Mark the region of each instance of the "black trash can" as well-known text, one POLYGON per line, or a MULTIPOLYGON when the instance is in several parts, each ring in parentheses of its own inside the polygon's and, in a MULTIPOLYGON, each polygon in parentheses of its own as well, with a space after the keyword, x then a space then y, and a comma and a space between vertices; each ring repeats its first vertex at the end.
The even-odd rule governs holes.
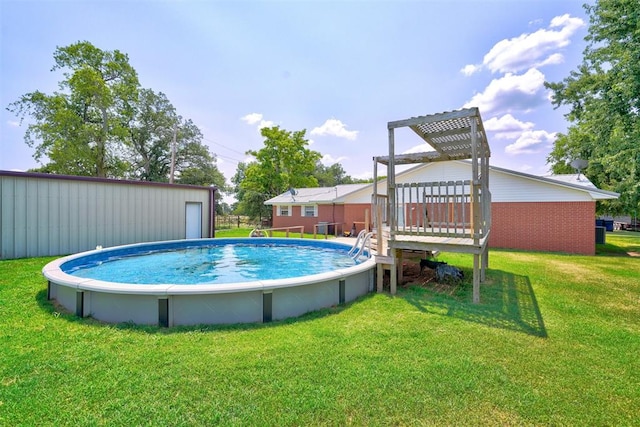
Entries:
POLYGON ((599 226, 595 227, 595 236, 596 244, 605 244, 606 236, 606 228, 602 226, 599 226))

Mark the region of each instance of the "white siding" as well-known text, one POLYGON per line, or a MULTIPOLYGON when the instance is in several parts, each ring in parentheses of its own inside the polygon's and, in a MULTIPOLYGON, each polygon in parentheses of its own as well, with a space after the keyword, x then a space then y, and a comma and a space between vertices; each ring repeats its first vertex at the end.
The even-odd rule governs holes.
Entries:
MULTIPOLYGON (((560 183, 555 183, 492 169, 490 168, 489 187, 492 197, 492 202, 553 202, 564 201, 569 202, 592 201, 596 200, 589 193, 589 189, 570 188, 560 183)), ((396 183, 425 182, 454 181, 460 180, 462 181, 471 179, 471 164, 467 162, 457 161, 449 162, 436 162, 419 166, 398 174, 396 178, 396 183)), ((345 197, 345 203, 370 203, 373 189, 372 185, 345 197)), ((378 181, 378 193, 386 194, 387 180, 378 181)))
POLYGON ((547 182, 537 181, 523 177, 500 172, 492 171, 489 184, 493 202, 569 202, 590 201, 594 200, 587 191, 577 190, 547 182))
POLYGON ((456 181, 460 180, 462 181, 471 179, 471 164, 456 162, 437 162, 413 169, 397 176, 396 181, 398 183, 425 182, 456 181))

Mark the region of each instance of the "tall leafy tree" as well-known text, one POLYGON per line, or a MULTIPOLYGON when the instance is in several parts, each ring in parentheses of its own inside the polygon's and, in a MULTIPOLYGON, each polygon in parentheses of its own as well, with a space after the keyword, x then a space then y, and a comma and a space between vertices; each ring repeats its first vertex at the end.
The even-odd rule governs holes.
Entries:
POLYGON ((224 177, 215 164, 216 158, 202 142, 202 134, 198 127, 190 120, 184 120, 179 116, 179 123, 177 128, 176 137, 175 172, 175 182, 186 184, 199 185, 216 185, 221 192, 227 191, 224 177))
POLYGON ((128 159, 131 166, 131 174, 133 178, 149 181, 168 182, 170 178, 172 158, 174 162, 174 176, 176 182, 198 185, 217 185, 223 192, 225 188, 225 180, 215 164, 216 159, 202 142, 203 136, 198 127, 190 120, 184 119, 176 113, 175 108, 163 93, 156 93, 150 89, 141 89, 133 108, 134 112, 127 126, 127 144, 131 150, 128 159))
POLYGON ((127 127, 128 138, 127 139, 130 151, 131 174, 133 178, 149 181, 168 181, 170 172, 171 152, 171 145, 175 131, 177 135, 178 118, 174 107, 163 93, 156 93, 149 89, 142 89, 134 106, 134 113, 131 117, 127 127))
POLYGON ((589 160, 589 166, 584 172, 599 188, 620 192, 621 196, 618 201, 609 201, 599 206, 598 210, 614 213, 632 213, 640 211, 640 110, 640 8, 637 0, 600 0, 593 5, 584 5, 590 17, 590 22, 582 64, 561 82, 545 84, 553 91, 553 102, 556 107, 566 105, 571 109, 566 116, 571 124, 567 133, 558 137, 548 158, 554 172, 566 172, 573 169, 569 166, 572 160, 580 158, 589 160))
POLYGON ((30 117, 32 121, 25 132, 25 142, 36 149, 34 157, 39 161, 50 160, 39 171, 50 173, 134 179, 165 182, 169 181, 173 144, 175 138, 175 170, 176 182, 201 185, 216 185, 222 193, 226 190, 225 180, 215 164, 216 159, 202 142, 202 133, 194 123, 178 115, 174 107, 163 93, 140 88, 137 76, 126 55, 118 51, 102 51, 88 42, 79 42, 66 47, 58 47, 54 54, 54 70, 62 69, 64 78, 59 84, 59 91, 49 95, 37 91, 23 95, 19 100, 9 105, 8 109, 22 118, 30 117))
POLYGON ((321 162, 317 161, 314 175, 317 180, 320 187, 331 187, 336 185, 353 183, 351 177, 347 175, 340 163, 336 163, 330 166, 324 166, 321 162))
POLYGON ((373 181, 371 180, 355 179, 348 175, 340 163, 336 163, 329 166, 324 166, 321 162, 317 162, 314 176, 317 180, 320 187, 328 187, 345 184, 368 183, 373 181))
POLYGON ((264 211, 262 205, 264 201, 281 193, 290 188, 303 187, 318 187, 318 181, 313 175, 317 162, 321 156, 319 152, 308 149, 309 142, 305 139, 306 130, 291 132, 276 126, 261 129, 261 134, 264 138, 264 146, 259 150, 250 150, 246 153, 255 157, 255 161, 241 166, 233 180, 236 185, 236 194, 243 213, 254 217, 261 216, 264 211))
POLYGON ((25 136, 26 143, 36 149, 34 156, 40 162, 46 157, 51 161, 46 168, 49 172, 102 177, 120 176, 127 167, 121 156, 125 131, 122 125, 132 114, 131 104, 136 100, 139 83, 137 73, 129 63, 128 56, 117 50, 104 52, 85 40, 66 47, 58 47, 54 53, 55 64, 52 71, 62 69, 64 78, 59 84, 59 90, 50 96, 39 91, 25 94, 17 101, 9 105, 8 109, 23 119, 29 115, 33 120, 28 126, 25 136))

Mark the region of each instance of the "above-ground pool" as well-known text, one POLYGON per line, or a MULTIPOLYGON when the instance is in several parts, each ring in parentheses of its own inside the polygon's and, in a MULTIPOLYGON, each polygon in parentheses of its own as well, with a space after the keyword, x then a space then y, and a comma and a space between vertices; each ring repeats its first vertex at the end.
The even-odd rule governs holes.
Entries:
POLYGON ((249 238, 228 239, 222 238, 146 243, 94 250, 54 260, 43 268, 43 274, 48 280, 48 297, 79 316, 88 316, 110 323, 130 322, 138 324, 156 324, 161 326, 264 322, 298 316, 308 312, 350 301, 372 290, 375 260, 361 256, 356 262, 347 254, 351 247, 343 243, 305 239, 249 238))

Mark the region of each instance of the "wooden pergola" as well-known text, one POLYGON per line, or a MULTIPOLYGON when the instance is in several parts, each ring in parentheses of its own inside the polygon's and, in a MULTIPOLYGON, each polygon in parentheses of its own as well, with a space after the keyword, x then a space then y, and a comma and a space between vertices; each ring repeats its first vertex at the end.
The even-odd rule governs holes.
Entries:
POLYGON ((395 294, 399 275, 402 275, 402 253, 407 250, 418 251, 458 252, 474 254, 473 285, 473 302, 478 303, 480 299, 480 282, 484 281, 488 260, 487 244, 491 226, 491 195, 489 189, 489 164, 490 150, 478 108, 469 108, 461 110, 411 118, 388 123, 389 147, 388 156, 374 157, 374 177, 372 207, 377 239, 378 291, 382 291, 382 273, 385 266, 390 267, 391 275, 390 292, 395 294), (395 168, 399 165, 451 161, 452 160, 471 160, 471 174, 468 180, 429 182, 413 182, 396 184, 395 168), (395 130, 404 127, 412 129, 432 150, 418 153, 395 154, 395 130), (387 185, 384 193, 378 193, 378 164, 387 165, 387 185))

